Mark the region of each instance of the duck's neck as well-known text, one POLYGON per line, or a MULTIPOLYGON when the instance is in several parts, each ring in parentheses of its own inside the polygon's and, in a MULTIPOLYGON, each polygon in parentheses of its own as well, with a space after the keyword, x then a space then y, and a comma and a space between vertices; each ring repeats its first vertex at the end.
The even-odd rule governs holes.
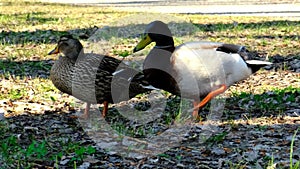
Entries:
POLYGON ((167 50, 168 51, 173 53, 173 52, 175 49, 174 45, 167 45, 161 46, 157 45, 153 48, 167 50))
POLYGON ((156 46, 153 48, 166 50, 168 51, 172 53, 173 53, 174 49, 175 51, 174 41, 172 37, 168 36, 159 36, 158 40, 156 40, 156 46))
POLYGON ((75 64, 78 59, 82 59, 84 56, 84 50, 82 49, 79 51, 80 50, 76 51, 75 51, 71 53, 69 53, 66 55, 65 56, 70 59, 71 63, 74 64, 75 64))
POLYGON ((77 59, 80 58, 86 57, 85 56, 84 51, 85 50, 81 49, 78 55, 77 59))
POLYGON ((165 50, 172 53, 174 52, 175 48, 173 38, 172 41, 168 41, 168 43, 156 43, 156 46, 155 44, 154 48, 159 49, 165 50))

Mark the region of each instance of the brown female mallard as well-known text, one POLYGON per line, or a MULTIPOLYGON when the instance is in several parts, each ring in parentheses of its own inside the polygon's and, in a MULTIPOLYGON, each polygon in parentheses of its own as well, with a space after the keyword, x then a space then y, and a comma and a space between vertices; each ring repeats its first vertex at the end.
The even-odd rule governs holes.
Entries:
POLYGON ((60 38, 55 49, 48 53, 50 55, 59 53, 63 54, 54 64, 51 69, 50 78, 56 88, 63 92, 73 96, 83 101, 87 102, 86 108, 82 117, 87 118, 89 115, 90 104, 94 104, 99 103, 104 105, 102 115, 105 116, 108 110, 108 104, 128 100, 138 94, 150 91, 150 89, 142 73, 131 68, 117 59, 112 57, 90 53, 84 53, 82 43, 70 35, 65 35, 60 37, 60 38))
POLYGON ((153 86, 187 98, 194 99, 194 109, 193 116, 198 117, 198 109, 203 107, 207 103, 215 96, 225 91, 230 86, 237 82, 247 78, 262 67, 272 63, 264 61, 254 60, 250 60, 251 57, 245 47, 240 45, 219 43, 215 42, 207 42, 201 41, 184 43, 177 47, 174 46, 174 41, 170 30, 166 24, 160 21, 154 21, 148 24, 141 40, 134 49, 134 52, 141 50, 154 41, 156 44, 146 57, 144 62, 143 69, 146 78, 153 86), (201 102, 199 97, 203 97, 204 95, 205 97, 201 102))

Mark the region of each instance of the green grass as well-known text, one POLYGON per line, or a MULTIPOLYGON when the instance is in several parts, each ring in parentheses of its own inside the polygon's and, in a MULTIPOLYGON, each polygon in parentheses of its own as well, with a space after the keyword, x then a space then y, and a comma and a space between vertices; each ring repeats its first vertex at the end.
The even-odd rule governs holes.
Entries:
MULTIPOLYGON (((292 140, 290 146, 290 154, 289 152, 290 158, 289 169, 299 169, 300 167, 300 160, 299 160, 295 162, 293 160, 293 153, 295 138, 299 129, 299 127, 294 133, 293 137, 292 135, 292 140)), ((266 169, 274 169, 276 165, 274 162, 274 157, 270 157, 272 158, 270 159, 268 165, 266 169)))
POLYGON ((74 142, 61 142, 57 145, 49 145, 47 139, 41 140, 34 140, 28 145, 21 145, 19 140, 15 134, 6 138, 2 138, 0 147, 1 157, 6 163, 4 167, 10 167, 15 166, 16 162, 18 163, 17 166, 19 168, 30 168, 34 166, 42 161, 48 161, 48 164, 53 165, 55 161, 60 160, 65 156, 71 155, 73 156, 68 163, 71 165, 75 162, 81 162, 87 155, 91 155, 96 153, 96 149, 91 146, 83 146, 78 143, 74 142), (53 151, 54 148, 57 151, 53 151))
MULTIPOLYGON (((135 25, 131 23, 123 22, 122 17, 129 17, 137 13, 127 12, 119 12, 109 8, 55 4, 33 2, 2 0, 0 19, 1 30, 0 37, 0 99, 14 102, 36 103, 52 107, 70 105, 74 107, 74 99, 61 93, 56 89, 48 78, 52 62, 50 61, 56 59, 55 55, 48 56, 47 54, 54 46, 59 36, 68 33, 78 37, 82 34, 91 35, 95 27, 111 26, 109 31, 101 34, 102 38, 108 40, 114 44, 108 54, 118 57, 126 57, 132 54, 132 49, 139 39, 133 36, 142 32, 145 25, 135 25)), ((180 44, 188 39, 193 40, 216 41, 246 45, 251 50, 256 50, 262 56, 269 56, 271 60, 273 55, 292 56, 300 58, 300 43, 299 39, 300 21, 289 18, 278 17, 226 16, 186 15, 176 15, 186 21, 173 24, 172 28, 176 45, 180 44), (194 28, 189 32, 185 31, 189 26, 194 28)), ((16 164, 21 168, 30 168, 40 161, 48 161, 54 165, 65 156, 72 154, 74 158, 68 163, 75 168, 85 156, 95 154, 95 148, 90 146, 83 146, 79 143, 61 139, 56 146, 47 143, 47 138, 35 139, 28 144, 21 144, 15 135, 10 136, 11 132, 7 123, 0 121, 0 132, 1 156, 8 164, 16 164)), ((249 113, 251 119, 251 113, 260 112, 262 116, 268 113, 279 115, 290 107, 296 107, 300 89, 295 81, 293 85, 279 88, 266 88, 260 94, 241 91, 232 93, 232 98, 227 100, 226 104, 240 106, 241 111, 249 113), (246 107, 253 102, 252 106, 246 107)), ((117 120, 112 125, 119 133, 131 136, 138 136, 142 137, 148 134, 156 134, 150 130, 145 130, 145 126, 134 128, 129 128, 117 120)), ((210 138, 208 144, 220 143, 225 138, 227 133, 222 133, 210 138)), ((165 124, 171 124, 176 114, 164 114, 165 124)), ((176 113, 182 111, 177 109, 179 102, 169 102, 169 107, 176 113)), ((234 129, 237 125, 232 118, 227 120, 234 129)), ((233 168, 244 168, 243 164, 231 164, 233 168)), ((292 169, 299 168, 299 161, 294 164, 290 164, 292 169)), ((140 53, 145 55, 153 46, 153 44, 140 53)), ((259 125, 259 130, 265 130, 265 125, 259 125)), ((87 45, 87 40, 80 39, 83 44, 87 45)), ((13 108, 9 110, 16 113, 17 109, 13 108)), ((0 105, 0 108, 7 108, 6 105, 0 105)), ((294 146, 291 144, 291 154, 294 146)))
POLYGON ((7 121, 0 120, 0 164, 4 164, 0 167, 1 169, 10 168, 32 168, 40 166, 41 164, 45 166, 57 166, 58 161, 60 161, 67 156, 71 156, 68 162, 69 166, 73 166, 75 162, 76 163, 81 163, 86 156, 92 155, 96 153, 96 148, 90 145, 83 145, 80 141, 72 140, 72 138, 64 137, 64 136, 55 138, 55 141, 48 139, 52 136, 45 136, 40 138, 34 134, 30 133, 26 134, 23 130, 20 135, 16 133, 20 133, 20 131, 17 131, 13 128, 11 123, 7 121))
POLYGON ((290 149, 290 169, 299 169, 300 167, 300 160, 295 163, 293 161, 293 151, 295 138, 299 129, 299 127, 294 133, 294 135, 293 135, 291 144, 290 149))
POLYGON ((213 136, 212 136, 205 140, 205 143, 209 146, 213 146, 211 145, 217 144, 223 142, 223 141, 228 133, 227 132, 224 132, 217 134, 213 136))
POLYGON ((236 103, 238 100, 240 108, 251 112, 251 111, 270 112, 274 113, 275 112, 279 113, 279 114, 284 111, 291 105, 296 106, 296 99, 298 95, 299 97, 300 92, 300 88, 295 87, 291 86, 289 86, 281 89, 279 88, 268 89, 267 91, 263 92, 260 94, 256 94, 245 92, 237 92, 237 91, 232 93, 233 98, 228 100, 228 104, 236 103), (251 104, 251 106, 248 105, 251 104))
POLYGON ((227 42, 230 43, 244 44, 251 50, 256 50, 262 53, 268 52, 269 57, 273 55, 278 54, 285 56, 291 55, 295 55, 299 56, 299 52, 295 52, 300 47, 296 45, 299 43, 299 35, 295 32, 299 32, 300 28, 300 22, 296 20, 286 20, 286 18, 262 17, 246 17, 224 16, 220 17, 216 16, 208 16, 198 17, 196 14, 191 21, 201 30, 196 34, 198 35, 206 40, 227 42))

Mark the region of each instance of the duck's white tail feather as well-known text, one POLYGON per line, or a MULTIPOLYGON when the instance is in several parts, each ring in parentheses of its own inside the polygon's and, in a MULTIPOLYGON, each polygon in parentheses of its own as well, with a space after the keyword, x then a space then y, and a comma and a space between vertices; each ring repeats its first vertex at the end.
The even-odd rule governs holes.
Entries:
POLYGON ((257 60, 247 60, 245 61, 247 64, 254 65, 267 65, 274 64, 272 62, 257 60))

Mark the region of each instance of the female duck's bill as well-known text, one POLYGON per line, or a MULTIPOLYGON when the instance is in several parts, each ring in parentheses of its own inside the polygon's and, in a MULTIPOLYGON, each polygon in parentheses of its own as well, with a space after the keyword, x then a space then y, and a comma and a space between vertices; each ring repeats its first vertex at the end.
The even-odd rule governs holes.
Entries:
POLYGON ((194 99, 194 109, 193 116, 197 118, 198 116, 198 109, 204 106, 214 97, 224 92, 228 87, 241 80, 245 79, 265 65, 271 64, 273 63, 262 61, 256 61, 252 60, 252 55, 248 52, 244 46, 212 42, 205 42, 201 41, 195 42, 187 42, 175 48, 171 32, 167 25, 160 21, 154 21, 147 25, 145 32, 141 40, 136 46, 133 51, 136 52, 143 49, 152 42, 156 43, 155 47, 148 54, 145 59, 143 67, 143 71, 148 80, 153 86, 187 98, 194 99), (200 103, 200 96, 206 96, 200 103))

